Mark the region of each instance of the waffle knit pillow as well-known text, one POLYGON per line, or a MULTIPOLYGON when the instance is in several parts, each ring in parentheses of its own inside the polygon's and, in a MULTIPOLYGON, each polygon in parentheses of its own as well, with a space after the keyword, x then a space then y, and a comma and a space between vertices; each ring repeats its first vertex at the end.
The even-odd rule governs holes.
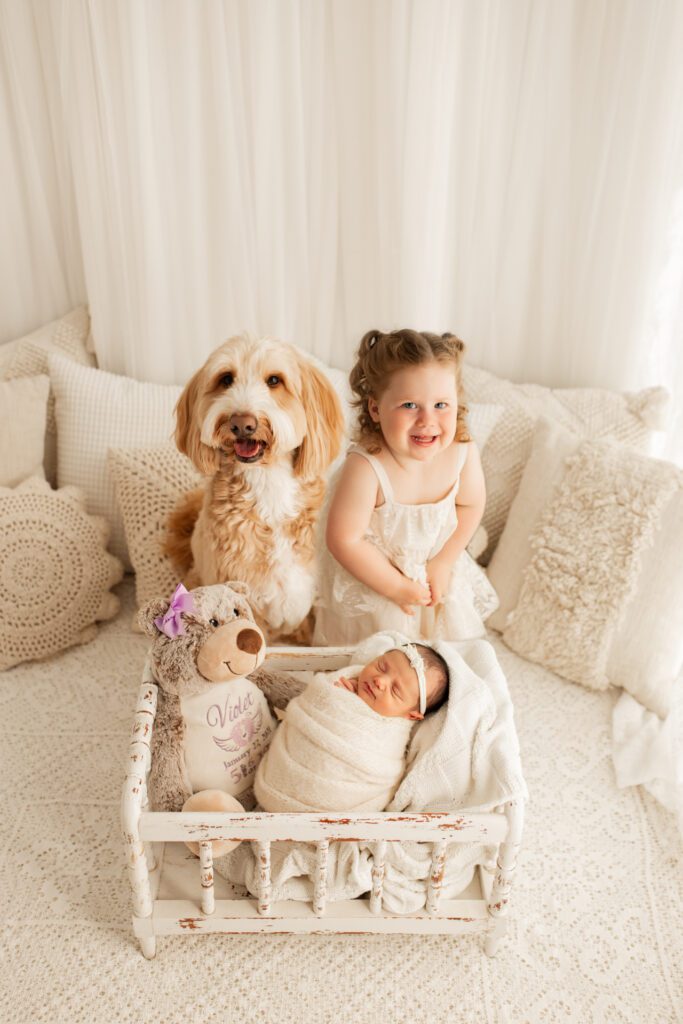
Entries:
POLYGON ((177 575, 160 547, 167 518, 182 495, 200 484, 201 480, 189 459, 183 455, 170 442, 162 446, 134 449, 112 449, 109 454, 110 465, 132 565, 136 575, 136 596, 139 608, 161 594, 171 593, 178 582, 177 575))
POLYGON ((107 460, 109 448, 144 447, 164 443, 172 437, 175 425, 173 410, 181 391, 181 387, 140 382, 93 368, 81 366, 59 357, 50 356, 50 374, 55 395, 58 430, 58 486, 73 485, 85 492, 88 512, 106 517, 111 525, 111 549, 124 563, 127 569, 131 568, 122 518, 116 500, 114 485, 107 460))
POLYGON ((646 452, 653 431, 665 429, 669 398, 665 388, 649 388, 636 393, 621 393, 595 388, 571 389, 554 389, 532 384, 515 384, 486 371, 466 364, 464 368, 464 387, 468 403, 494 403, 502 406, 503 411, 482 453, 482 462, 486 480, 487 500, 483 521, 490 542, 481 562, 488 563, 504 527, 508 511, 516 493, 530 450, 535 421, 542 415, 580 436, 595 439, 613 439, 637 451, 646 452))
POLYGON ((0 669, 5 669, 24 661, 47 657, 74 645, 91 640, 97 633, 95 621, 111 618, 117 613, 119 601, 109 590, 122 578, 122 564, 105 550, 109 529, 105 520, 86 514, 83 496, 71 487, 54 492, 45 480, 31 479, 12 490, 0 487, 0 669))
POLYGON ((531 455, 499 545, 488 571, 502 603, 494 617, 506 643, 517 653, 587 687, 602 690, 612 685, 624 687, 637 701, 664 717, 671 707, 674 686, 683 666, 683 472, 672 464, 644 456, 610 442, 583 441, 547 421, 538 424, 531 455))
MULTIPOLYGON (((51 354, 59 354, 76 363, 89 366, 95 364, 95 358, 89 346, 90 317, 86 306, 79 306, 64 316, 17 340, 0 345, 0 379, 9 380, 48 374, 48 359, 51 354)), ((48 400, 44 449, 44 465, 46 478, 52 483, 56 484, 57 456, 56 425, 54 406, 54 395, 51 390, 48 400)))

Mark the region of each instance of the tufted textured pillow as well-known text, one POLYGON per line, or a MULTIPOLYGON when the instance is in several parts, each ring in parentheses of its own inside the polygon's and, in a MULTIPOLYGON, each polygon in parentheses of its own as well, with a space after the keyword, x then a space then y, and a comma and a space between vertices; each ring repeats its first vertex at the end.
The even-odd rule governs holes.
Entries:
POLYGON ((611 442, 586 441, 543 419, 537 426, 532 451, 500 542, 489 566, 489 576, 500 597, 500 608, 488 622, 503 631, 503 638, 513 651, 593 690, 621 685, 639 702, 664 717, 669 710, 683 660, 683 471, 670 463, 640 455, 611 442))
POLYGON ((183 455, 170 442, 164 445, 150 448, 112 449, 108 455, 116 492, 116 496, 123 521, 131 562, 136 575, 136 595, 138 608, 161 594, 171 593, 178 582, 177 575, 160 548, 167 518, 182 494, 198 485, 202 478, 198 475, 189 459, 183 455))
POLYGON ((636 393, 620 393, 596 388, 554 389, 533 384, 515 384, 486 371, 466 364, 464 368, 464 384, 467 401, 499 404, 503 411, 482 453, 482 462, 486 479, 487 501, 483 522, 489 538, 488 548, 481 560, 484 565, 488 563, 502 531, 530 452, 535 422, 542 415, 584 438, 613 439, 637 451, 647 452, 653 431, 665 429, 669 397, 665 388, 649 388, 636 393))
MULTIPOLYGON (((95 364, 95 358, 89 346, 90 317, 86 306, 79 306, 64 316, 23 337, 0 346, 0 379, 7 380, 48 374, 48 356, 56 353, 76 363, 90 366, 95 364)), ((56 484, 57 455, 56 450, 56 424, 53 391, 48 398, 44 465, 46 478, 56 484)))
POLYGON ((46 657, 91 639, 96 635, 95 621, 111 618, 117 613, 119 601, 109 590, 122 578, 122 564, 105 550, 109 530, 106 521, 85 513, 83 496, 73 487, 54 492, 45 480, 30 479, 13 490, 0 487, 0 670, 24 661, 46 657))

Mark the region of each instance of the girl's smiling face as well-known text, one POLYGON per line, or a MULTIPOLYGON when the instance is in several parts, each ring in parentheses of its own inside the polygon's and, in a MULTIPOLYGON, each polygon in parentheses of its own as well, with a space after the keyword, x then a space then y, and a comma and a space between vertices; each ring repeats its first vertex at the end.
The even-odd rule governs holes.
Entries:
POLYGON ((393 373, 387 387, 379 398, 369 397, 367 410, 373 421, 379 423, 385 443, 396 457, 408 457, 427 462, 454 442, 457 422, 457 393, 455 367, 448 363, 434 361, 414 366, 405 367, 393 373))

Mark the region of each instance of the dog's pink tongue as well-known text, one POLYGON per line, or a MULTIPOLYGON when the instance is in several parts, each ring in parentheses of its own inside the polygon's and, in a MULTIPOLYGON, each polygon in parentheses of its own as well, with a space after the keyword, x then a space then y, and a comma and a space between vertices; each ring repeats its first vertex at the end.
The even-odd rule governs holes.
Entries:
POLYGON ((236 440, 234 443, 234 447, 237 455, 243 458, 250 458, 257 454, 260 445, 257 440, 236 440))

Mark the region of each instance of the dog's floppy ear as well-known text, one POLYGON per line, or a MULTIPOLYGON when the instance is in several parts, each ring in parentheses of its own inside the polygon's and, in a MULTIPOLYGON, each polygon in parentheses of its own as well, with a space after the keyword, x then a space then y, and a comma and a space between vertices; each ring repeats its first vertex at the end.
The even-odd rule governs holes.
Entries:
POLYGON ((312 478, 323 475, 339 453, 344 427, 344 417, 339 399, 327 377, 310 362, 302 358, 300 362, 302 385, 302 403, 307 413, 307 429, 294 463, 294 475, 306 478, 312 478))
POLYGON ((175 442, 180 452, 188 456, 199 471, 209 477, 218 471, 220 463, 220 451, 212 448, 202 442, 200 434, 201 427, 197 407, 203 385, 204 371, 203 366, 193 376, 185 387, 179 398, 175 408, 176 419, 175 442))

